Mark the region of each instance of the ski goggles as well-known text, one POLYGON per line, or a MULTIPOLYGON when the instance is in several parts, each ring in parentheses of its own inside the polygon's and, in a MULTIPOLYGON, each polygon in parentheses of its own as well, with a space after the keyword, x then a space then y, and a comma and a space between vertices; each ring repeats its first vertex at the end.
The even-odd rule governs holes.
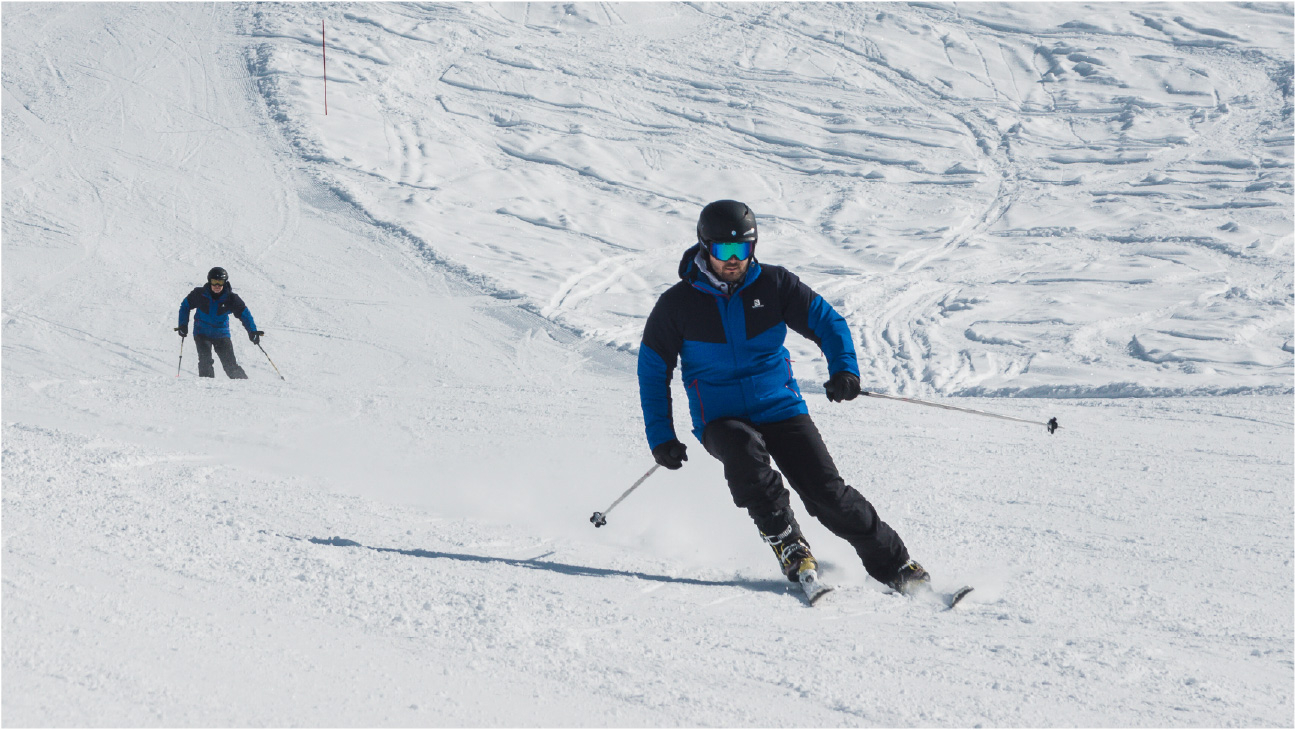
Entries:
POLYGON ((727 261, 731 259, 746 260, 752 255, 754 243, 750 241, 739 241, 735 242, 711 242, 707 244, 707 249, 710 255, 720 261, 727 261))
POLYGON ((226 283, 226 281, 214 279, 210 279, 209 282, 212 286, 224 286, 226 283))

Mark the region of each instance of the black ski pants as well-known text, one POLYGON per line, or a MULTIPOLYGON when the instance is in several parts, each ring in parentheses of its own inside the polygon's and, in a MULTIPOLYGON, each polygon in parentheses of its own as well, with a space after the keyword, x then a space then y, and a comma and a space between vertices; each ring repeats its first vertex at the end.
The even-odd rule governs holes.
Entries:
POLYGON ((703 433, 703 443, 708 452, 723 463, 725 475, 736 506, 746 509, 760 531, 766 535, 778 535, 789 526, 799 529, 789 503, 790 494, 783 484, 783 475, 805 504, 808 512, 832 532, 852 545, 871 576, 883 583, 891 581, 909 557, 906 547, 896 532, 880 519, 874 507, 856 490, 845 483, 839 474, 816 426, 808 414, 769 424, 755 424, 744 419, 730 418, 719 419, 708 424, 703 433), (770 464, 771 458, 782 472, 781 476, 770 464))
POLYGON ((219 357, 225 373, 231 379, 246 379, 247 375, 241 366, 237 362, 231 338, 211 338, 195 333, 193 337, 197 350, 199 360, 198 367, 199 377, 205 377, 214 378, 214 362, 212 354, 213 348, 219 357))

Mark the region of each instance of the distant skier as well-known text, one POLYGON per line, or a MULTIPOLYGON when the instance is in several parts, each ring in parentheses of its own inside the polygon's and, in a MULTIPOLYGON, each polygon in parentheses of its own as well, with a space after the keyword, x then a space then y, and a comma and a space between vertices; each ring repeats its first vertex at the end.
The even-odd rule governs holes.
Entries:
POLYGON ((222 367, 229 379, 246 379, 247 375, 236 359, 230 335, 229 315, 234 314, 240 319, 254 344, 258 344, 261 334, 257 329, 251 313, 239 295, 233 293, 226 270, 217 266, 208 272, 206 285, 191 290, 179 307, 179 325, 177 329, 182 338, 188 335, 190 310, 196 310, 194 317, 194 339, 199 359, 199 377, 214 377, 213 347, 221 362, 222 367))
POLYGON ((638 360, 638 378, 647 438, 657 464, 677 470, 687 458, 685 445, 678 440, 673 426, 670 381, 679 358, 695 435, 710 454, 721 461, 735 505, 747 510, 767 544, 771 545, 788 580, 818 568, 793 513, 781 475, 770 466, 771 457, 813 516, 854 547, 871 577, 902 593, 930 583, 928 572, 910 558, 902 539, 878 515, 871 503, 842 480, 809 413, 793 374, 784 341, 788 327, 815 342, 827 358, 830 377, 824 386, 829 400, 839 402, 856 398, 862 392, 852 337, 844 318, 786 268, 758 263, 753 255, 758 236, 755 216, 747 205, 723 199, 703 207, 697 226, 698 243, 684 253, 679 268, 680 281, 661 295, 646 323, 638 360))

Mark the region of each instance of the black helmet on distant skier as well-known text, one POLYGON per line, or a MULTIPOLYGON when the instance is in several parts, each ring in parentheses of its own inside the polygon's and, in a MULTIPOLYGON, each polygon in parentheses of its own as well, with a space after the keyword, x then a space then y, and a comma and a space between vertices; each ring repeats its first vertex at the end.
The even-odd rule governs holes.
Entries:
POLYGON ((730 200, 719 200, 706 205, 700 213, 697 227, 698 241, 704 245, 719 242, 749 242, 753 248, 757 240, 757 229, 755 215, 747 205, 738 201, 730 200))
POLYGON ((207 278, 210 283, 218 282, 222 284, 227 284, 229 279, 227 271, 221 267, 213 267, 208 273, 207 278))

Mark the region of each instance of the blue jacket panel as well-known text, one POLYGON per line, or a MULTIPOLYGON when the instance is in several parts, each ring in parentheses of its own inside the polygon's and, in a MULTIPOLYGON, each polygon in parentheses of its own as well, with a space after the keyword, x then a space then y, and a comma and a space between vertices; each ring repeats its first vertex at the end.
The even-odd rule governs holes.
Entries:
POLYGON ((229 315, 233 314, 239 318, 246 330, 250 333, 256 331, 256 326, 251 313, 239 296, 233 292, 227 283, 222 293, 218 296, 211 290, 210 285, 194 288, 182 302, 179 309, 179 327, 188 327, 191 309, 195 312, 193 334, 215 339, 230 337, 229 315))
POLYGON ((639 353, 638 370, 641 403, 649 446, 654 447, 675 437, 670 385, 676 363, 682 360, 682 376, 688 399, 694 435, 700 440, 706 424, 722 417, 743 417, 755 423, 775 422, 808 412, 792 371, 790 357, 784 343, 788 328, 816 342, 828 360, 830 375, 840 371, 859 373, 851 334, 844 319, 824 300, 783 267, 764 266, 753 260, 745 280, 731 295, 725 295, 699 270, 694 260, 698 250, 695 246, 686 252, 679 268, 681 281, 662 294, 648 319, 639 353))

